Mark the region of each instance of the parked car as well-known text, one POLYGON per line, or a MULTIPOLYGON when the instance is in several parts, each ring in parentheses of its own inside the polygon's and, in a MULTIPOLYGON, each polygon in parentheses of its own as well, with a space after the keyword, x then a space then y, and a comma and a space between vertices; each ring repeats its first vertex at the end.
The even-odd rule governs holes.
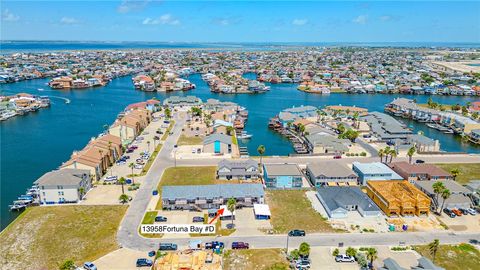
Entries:
POLYGON ((162 135, 164 132, 160 130, 157 130, 156 133, 162 135))
POLYGON ((300 230, 297 229, 289 231, 288 235, 293 237, 304 236, 305 236, 305 232, 304 230, 300 230))
POLYGON ((354 262, 355 260, 356 259, 352 256, 349 256, 341 254, 335 257, 335 261, 338 262, 354 262))
POLYGON ((167 218, 163 216, 158 216, 156 217, 155 218, 155 222, 166 222, 167 220, 167 218))
POLYGON ((162 121, 166 124, 169 124, 171 122, 167 120, 162 121))
POLYGON ((463 208, 459 208, 458 210, 462 212, 461 213, 464 215, 468 215, 469 213, 467 209, 463 208))
POLYGON ((136 169, 142 169, 143 167, 143 165, 139 164, 138 164, 133 167, 136 169))
POLYGON ((197 216, 193 217, 193 218, 192 222, 197 223, 201 222, 202 224, 205 220, 204 217, 197 216))
POLYGON ((97 270, 97 267, 91 262, 85 262, 83 266, 84 269, 89 270, 97 270))
POLYGON ((449 209, 446 208, 442 211, 449 216, 451 218, 455 218, 456 216, 456 214, 452 211, 449 209))
POLYGON ((468 214, 472 215, 476 215, 476 211, 474 209, 470 208, 467 209, 468 214))
POLYGON ((462 216, 463 215, 461 211, 457 209, 452 209, 452 211, 455 215, 460 216, 462 216))
POLYGON ((244 242, 233 242, 232 245, 232 249, 249 249, 249 244, 244 242))
POLYGON ((423 160, 417 159, 416 162, 417 164, 421 163, 425 163, 425 161, 423 160))
POLYGON ((309 269, 310 267, 310 261, 307 259, 299 259, 296 263, 296 268, 299 269, 309 269))
POLYGON ((163 250, 162 251, 166 250, 170 250, 174 251, 177 250, 177 245, 172 243, 160 243, 159 246, 159 250, 163 250))
POLYGON ((118 180, 118 177, 116 176, 107 176, 104 181, 107 182, 114 182, 118 180))
POLYGON ((154 257, 156 255, 156 251, 150 251, 148 254, 149 257, 154 257))
POLYGON ((130 148, 128 149, 127 149, 126 153, 133 153, 134 151, 134 149, 130 148))
POLYGON ((340 159, 343 157, 340 155, 336 155, 332 158, 335 159, 340 159))
POLYGON ((143 266, 148 267, 153 265, 153 264, 152 260, 144 258, 139 258, 136 263, 136 267, 145 267, 143 266))
POLYGON ((224 248, 224 244, 223 242, 215 241, 211 241, 213 242, 209 242, 205 243, 205 249, 213 249, 218 247, 220 248, 224 248))

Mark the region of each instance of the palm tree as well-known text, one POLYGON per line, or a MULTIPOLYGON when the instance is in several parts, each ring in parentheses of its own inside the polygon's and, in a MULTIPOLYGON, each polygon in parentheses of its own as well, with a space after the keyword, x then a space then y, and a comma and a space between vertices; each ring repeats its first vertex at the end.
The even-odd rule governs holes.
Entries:
POLYGON ((386 164, 388 162, 388 158, 391 152, 391 148, 388 146, 387 145, 384 149, 385 161, 386 164))
POLYGON ((135 165, 132 161, 128 166, 129 166, 130 169, 131 167, 131 174, 132 180, 132 184, 134 184, 134 174, 133 172, 135 165))
POLYGON ((229 200, 228 198, 227 205, 227 210, 232 213, 231 220, 233 225, 234 214, 233 214, 235 210, 236 206, 236 199, 234 198, 230 198, 229 200))
POLYGON ((262 164, 262 159, 264 154, 266 150, 265 146, 263 145, 259 145, 257 149, 257 151, 260 156, 260 164, 262 164))
POLYGON ((370 264, 373 265, 373 261, 378 258, 377 254, 377 250, 374 248, 368 248, 367 253, 367 259, 370 260, 370 264))
POLYGON ((439 241, 438 239, 434 239, 434 241, 428 244, 429 251, 432 257, 432 262, 435 263, 435 260, 436 254, 439 248, 439 241))
POLYGON ((442 203, 441 211, 443 211, 445 202, 451 195, 451 193, 449 189, 444 188, 442 191, 441 196, 443 200, 442 203))
POLYGON ((409 162, 411 165, 412 161, 412 158, 416 151, 416 150, 415 146, 411 146, 413 147, 410 147, 407 153, 407 155, 409 158, 409 162))
POLYGON ((122 192, 122 194, 125 194, 124 189, 124 184, 126 183, 126 179, 124 177, 120 177, 120 179, 118 181, 119 184, 121 184, 122 192))
POLYGON ((358 112, 354 112, 353 116, 354 124, 354 128, 355 126, 358 130, 359 127, 359 123, 358 121, 359 117, 359 113, 358 112))
POLYGON ((397 151, 395 149, 391 149, 393 150, 390 150, 390 162, 388 163, 391 163, 393 159, 393 158, 397 157, 397 151))
POLYGON ((385 149, 381 149, 378 151, 378 155, 380 158, 380 162, 383 162, 384 150, 385 149))
POLYGON ((84 187, 80 187, 78 191, 80 195, 80 201, 82 199, 84 194, 85 194, 85 188, 84 187))
POLYGON ((438 211, 438 198, 441 193, 442 193, 445 188, 443 182, 436 182, 432 185, 433 189, 433 190, 436 195, 435 196, 436 206, 437 213, 438 211))
POLYGON ((119 198, 119 201, 123 204, 127 203, 129 200, 129 196, 125 194, 121 194, 119 198))
POLYGON ((451 170, 450 173, 452 174, 454 182, 456 179, 456 177, 460 175, 460 170, 457 168, 455 168, 451 170))

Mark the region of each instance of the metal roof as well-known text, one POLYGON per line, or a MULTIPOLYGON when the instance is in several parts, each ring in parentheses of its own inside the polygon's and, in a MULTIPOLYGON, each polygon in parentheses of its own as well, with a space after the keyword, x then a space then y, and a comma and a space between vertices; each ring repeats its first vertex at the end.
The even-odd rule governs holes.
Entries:
POLYGON ((219 184, 217 185, 196 185, 174 186, 166 186, 162 187, 162 200, 169 200, 182 199, 193 200, 199 198, 213 199, 214 198, 226 198, 257 197, 264 197, 264 192, 262 184, 219 184))

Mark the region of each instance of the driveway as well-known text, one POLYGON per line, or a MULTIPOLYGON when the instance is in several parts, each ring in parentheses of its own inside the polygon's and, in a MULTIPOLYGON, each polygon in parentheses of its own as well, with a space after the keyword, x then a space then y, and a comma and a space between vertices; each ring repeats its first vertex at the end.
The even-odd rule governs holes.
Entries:
POLYGON ((313 247, 310 252, 311 264, 311 270, 357 270, 360 268, 356 262, 352 263, 337 263, 334 258, 332 254, 333 253, 333 249, 329 247, 313 247))

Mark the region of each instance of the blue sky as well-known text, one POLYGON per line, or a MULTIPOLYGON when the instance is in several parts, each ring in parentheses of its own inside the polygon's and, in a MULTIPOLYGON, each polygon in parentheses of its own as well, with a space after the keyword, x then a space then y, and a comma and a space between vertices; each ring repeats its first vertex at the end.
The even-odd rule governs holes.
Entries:
POLYGON ((128 0, 118 1, 8 1, 2 0, 1 11, 1 40, 69 40, 114 41, 211 42, 476 42, 480 42, 480 2, 476 1, 465 2, 455 1, 398 1, 394 2, 380 1, 365 2, 351 1, 261 1, 254 2, 240 1, 132 1, 128 0))

